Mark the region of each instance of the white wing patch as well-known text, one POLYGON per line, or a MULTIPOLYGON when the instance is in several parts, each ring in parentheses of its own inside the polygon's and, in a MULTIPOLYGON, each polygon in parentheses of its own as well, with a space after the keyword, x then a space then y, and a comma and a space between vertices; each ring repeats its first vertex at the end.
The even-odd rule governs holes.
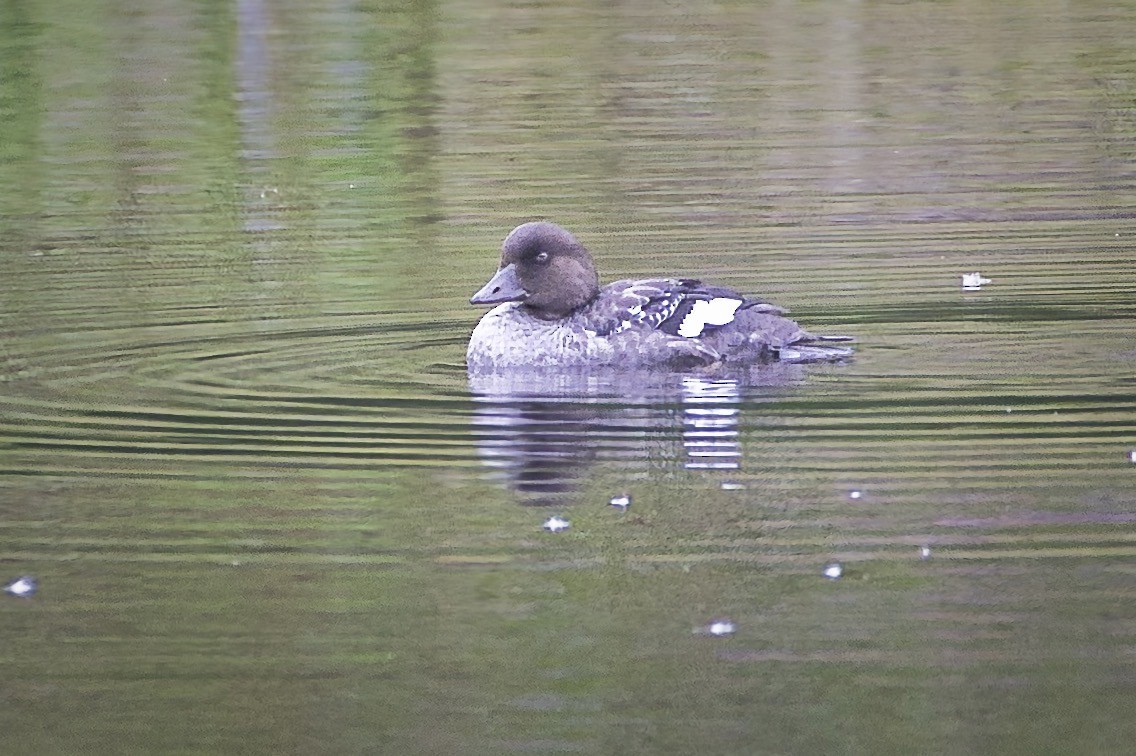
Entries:
POLYGON ((738 308, 743 304, 743 300, 723 297, 716 297, 709 300, 699 300, 694 303, 690 311, 683 319, 677 331, 678 335, 688 338, 694 338, 699 337, 707 326, 722 326, 731 322, 738 308))

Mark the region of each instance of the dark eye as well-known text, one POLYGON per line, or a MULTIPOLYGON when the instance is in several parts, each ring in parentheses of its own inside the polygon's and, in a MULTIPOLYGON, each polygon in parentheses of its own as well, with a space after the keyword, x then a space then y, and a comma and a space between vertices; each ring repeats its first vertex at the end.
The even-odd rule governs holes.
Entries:
POLYGON ((539 251, 533 258, 534 261, 539 264, 545 264, 549 259, 549 253, 546 251, 539 251))

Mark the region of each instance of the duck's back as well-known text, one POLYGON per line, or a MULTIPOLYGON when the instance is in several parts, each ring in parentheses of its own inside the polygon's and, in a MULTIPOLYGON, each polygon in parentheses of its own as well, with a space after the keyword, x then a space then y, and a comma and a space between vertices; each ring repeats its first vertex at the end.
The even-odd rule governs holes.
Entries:
POLYGON ((781 308, 758 299, 747 298, 730 289, 705 285, 694 279, 660 278, 618 281, 603 288, 593 301, 563 319, 543 320, 532 315, 520 302, 500 305, 482 318, 471 338, 466 360, 474 368, 531 366, 618 365, 639 368, 685 369, 725 362, 751 363, 804 355, 804 359, 837 359, 849 355, 849 350, 831 347, 805 352, 789 351, 793 347, 818 340, 786 316, 781 308))

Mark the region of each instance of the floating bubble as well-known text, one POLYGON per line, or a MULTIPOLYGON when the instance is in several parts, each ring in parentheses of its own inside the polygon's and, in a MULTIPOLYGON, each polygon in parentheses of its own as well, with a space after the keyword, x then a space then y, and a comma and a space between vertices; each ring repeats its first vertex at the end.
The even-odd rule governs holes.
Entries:
POLYGON ((962 289, 966 291, 975 291, 981 289, 982 285, 992 283, 991 279, 984 278, 979 272, 974 272, 961 275, 962 285, 962 289))
POLYGON ((10 595, 20 597, 29 597, 35 594, 38 588, 38 583, 35 577, 26 575, 18 578, 5 585, 3 590, 10 595))
POLYGON ((553 515, 543 523, 543 528, 548 531, 553 533, 562 531, 568 529, 570 525, 569 521, 561 517, 553 515))
POLYGON ((716 637, 722 637, 731 635, 736 632, 736 624, 730 620, 726 619, 718 619, 710 622, 705 628, 705 632, 716 637))
POLYGON ((833 580, 841 578, 844 570, 843 565, 839 562, 831 562, 824 567, 823 573, 824 577, 833 580))
POLYGON ((609 505, 622 510, 626 510, 631 504, 631 498, 629 494, 623 493, 610 499, 609 505))

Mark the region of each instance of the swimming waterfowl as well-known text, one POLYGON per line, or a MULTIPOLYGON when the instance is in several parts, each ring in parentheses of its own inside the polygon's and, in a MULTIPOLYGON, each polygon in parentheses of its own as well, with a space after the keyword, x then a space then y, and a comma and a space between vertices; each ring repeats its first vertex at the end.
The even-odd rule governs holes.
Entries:
POLYGON ((504 240, 498 271, 469 301, 476 305, 497 305, 483 316, 471 334, 466 358, 470 370, 531 367, 540 368, 603 366, 681 370, 717 365, 778 361, 792 362, 840 360, 851 355, 850 348, 834 346, 832 342, 850 341, 849 337, 816 336, 786 317, 783 308, 724 287, 707 285, 696 279, 662 278, 617 281, 601 288, 591 254, 569 231, 550 222, 529 222, 516 227, 504 240))

